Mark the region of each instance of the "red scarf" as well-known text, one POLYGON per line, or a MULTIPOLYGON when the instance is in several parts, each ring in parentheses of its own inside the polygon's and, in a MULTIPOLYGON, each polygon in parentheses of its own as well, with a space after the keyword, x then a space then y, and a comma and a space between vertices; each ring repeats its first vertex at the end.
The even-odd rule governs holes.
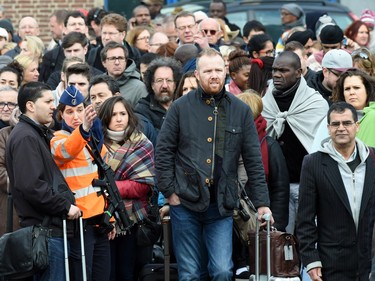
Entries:
POLYGON ((265 172, 266 180, 268 184, 269 168, 268 151, 266 139, 265 140, 266 134, 266 129, 267 123, 265 119, 262 115, 259 115, 254 121, 257 130, 258 136, 260 143, 262 160, 265 172))

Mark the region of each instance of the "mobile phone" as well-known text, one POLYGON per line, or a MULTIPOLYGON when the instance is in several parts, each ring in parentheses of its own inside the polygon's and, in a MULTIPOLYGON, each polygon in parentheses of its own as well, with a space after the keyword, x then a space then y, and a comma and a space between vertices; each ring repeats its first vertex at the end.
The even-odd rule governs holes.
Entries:
POLYGON ((342 42, 343 46, 346 47, 347 45, 347 39, 345 36, 342 42))

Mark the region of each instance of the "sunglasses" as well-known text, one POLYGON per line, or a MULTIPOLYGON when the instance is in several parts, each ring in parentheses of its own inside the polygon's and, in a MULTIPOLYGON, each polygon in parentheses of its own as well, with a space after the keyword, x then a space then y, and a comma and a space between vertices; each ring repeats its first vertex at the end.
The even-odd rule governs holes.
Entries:
POLYGON ((351 55, 353 57, 351 58, 360 57, 361 59, 368 60, 369 60, 369 55, 365 52, 362 50, 355 50, 357 51, 353 51, 351 55))
POLYGON ((332 71, 332 69, 327 68, 328 71, 337 77, 338 77, 342 74, 340 72, 332 71))
POLYGON ((206 35, 210 34, 211 36, 215 36, 218 31, 216 30, 212 30, 204 29, 202 30, 205 34, 206 35))

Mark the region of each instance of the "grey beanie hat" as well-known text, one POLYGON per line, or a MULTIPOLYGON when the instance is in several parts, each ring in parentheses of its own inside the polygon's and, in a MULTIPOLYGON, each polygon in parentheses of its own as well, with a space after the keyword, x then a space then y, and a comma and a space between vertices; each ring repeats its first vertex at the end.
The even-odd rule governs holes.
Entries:
POLYGON ((292 14, 298 18, 299 18, 304 15, 304 11, 303 10, 298 4, 290 3, 288 4, 284 4, 281 8, 282 11, 283 9, 288 11, 292 14))

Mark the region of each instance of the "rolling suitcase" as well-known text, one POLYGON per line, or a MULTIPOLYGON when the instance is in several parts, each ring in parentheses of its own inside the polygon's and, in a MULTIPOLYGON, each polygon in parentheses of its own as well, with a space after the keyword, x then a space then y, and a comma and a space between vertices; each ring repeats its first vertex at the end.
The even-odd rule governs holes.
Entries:
POLYGON ((170 248, 171 244, 170 239, 170 218, 171 217, 167 216, 162 219, 163 232, 164 242, 164 264, 146 264, 142 269, 139 277, 139 281, 178 281, 178 277, 177 264, 170 264, 170 248))
POLYGON ((257 219, 256 224, 255 247, 255 276, 253 273, 250 277, 250 281, 300 281, 300 278, 296 276, 294 277, 283 277, 271 276, 271 237, 270 214, 264 214, 263 219, 267 222, 266 245, 266 268, 267 275, 260 275, 260 257, 261 253, 260 248, 260 237, 259 222, 257 219))
MULTIPOLYGON (((82 270, 82 281, 87 281, 86 262, 85 254, 84 239, 83 223, 82 216, 79 219, 79 226, 80 238, 81 250, 82 270)), ((64 217, 63 222, 63 233, 64 251, 65 271, 66 281, 70 281, 69 266, 69 255, 68 250, 67 231, 66 220, 64 217)))

